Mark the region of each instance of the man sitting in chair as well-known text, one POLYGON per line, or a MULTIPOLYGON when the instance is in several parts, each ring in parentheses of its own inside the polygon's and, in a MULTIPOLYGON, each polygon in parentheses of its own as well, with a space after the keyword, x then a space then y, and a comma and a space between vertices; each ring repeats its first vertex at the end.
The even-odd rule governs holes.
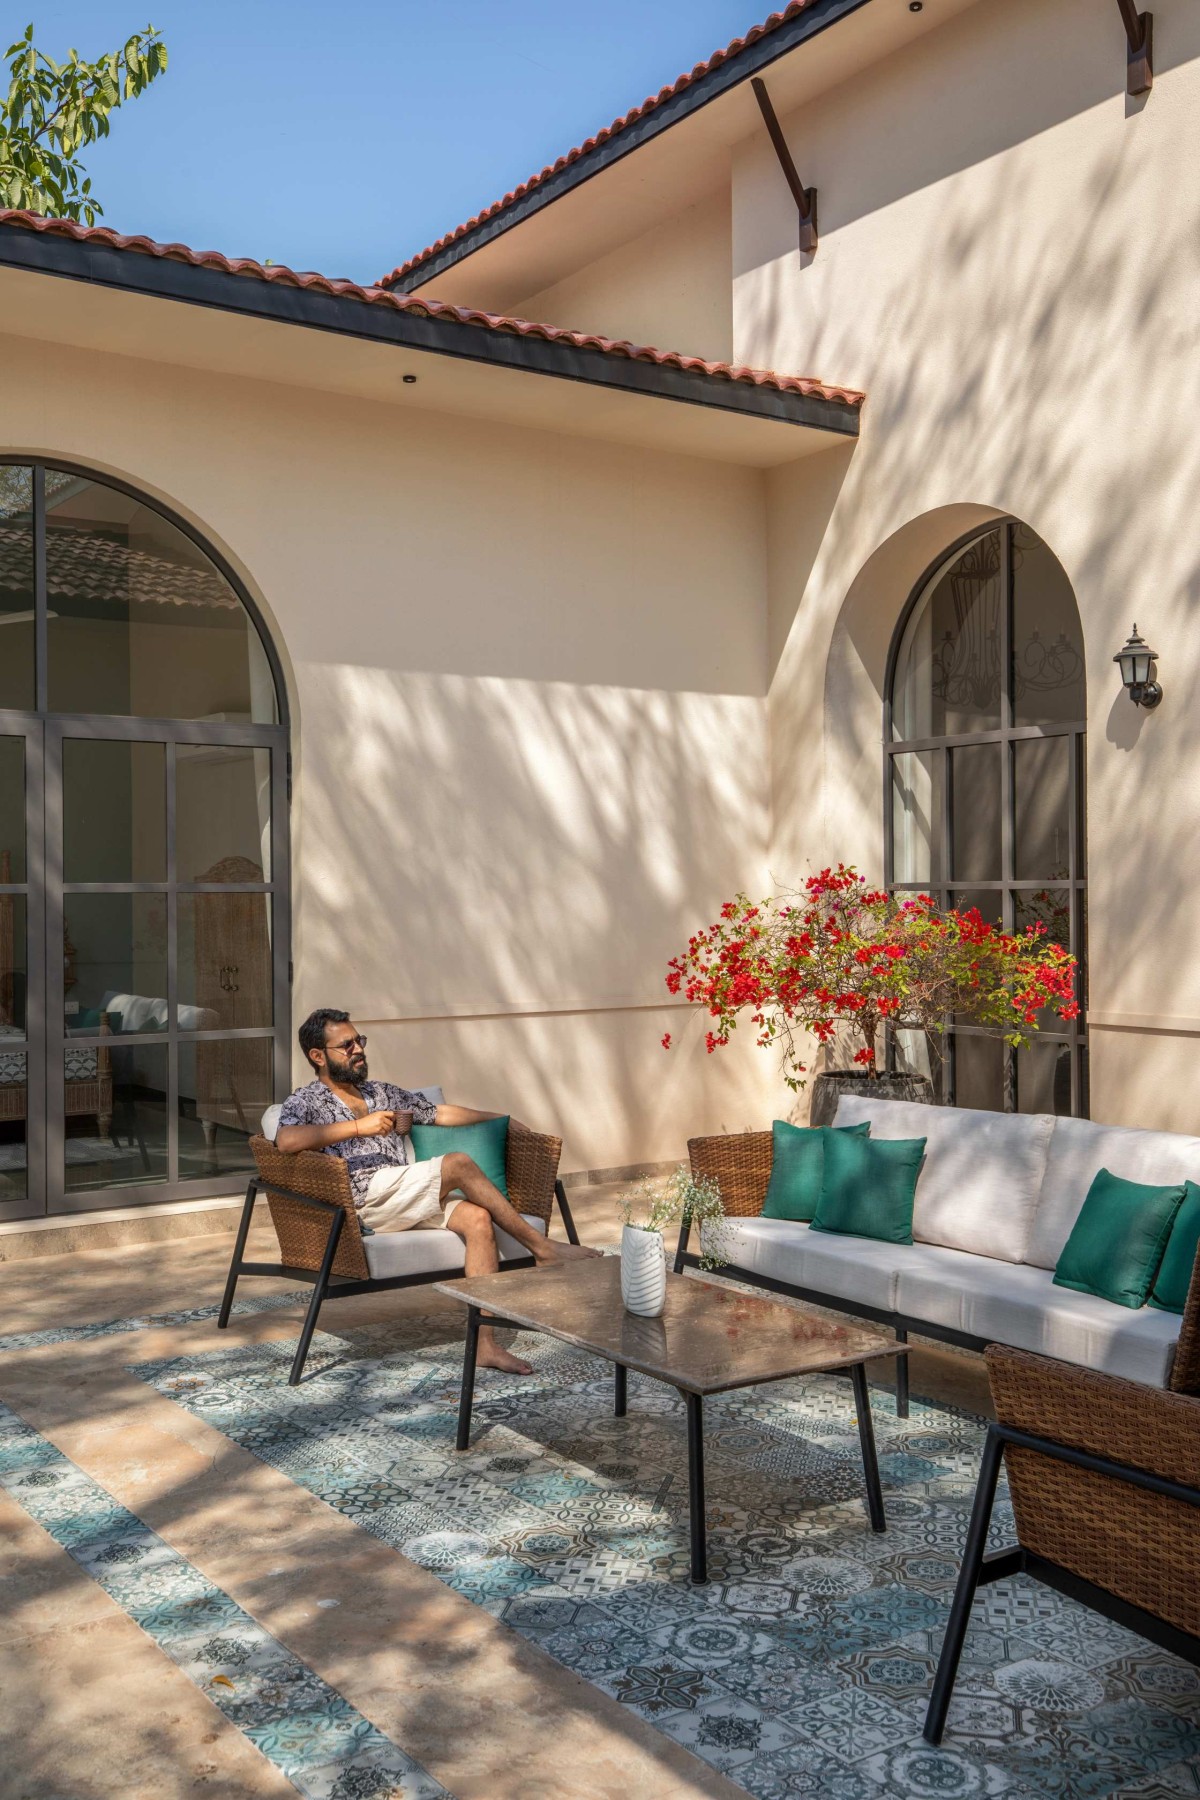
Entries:
MULTIPOLYGON (((283 1153, 318 1150, 344 1159, 361 1224, 374 1232, 447 1227, 464 1241, 466 1274, 494 1273, 500 1265, 495 1230, 498 1226, 524 1247, 539 1265, 600 1254, 591 1248, 553 1243, 528 1224, 466 1153, 453 1151, 426 1161, 415 1161, 409 1134, 413 1123, 459 1126, 500 1116, 434 1102, 424 1095, 368 1078, 366 1040, 343 1011, 323 1007, 311 1013, 299 1029, 299 1044, 316 1078, 293 1092, 282 1106, 276 1144, 283 1153)), ((479 1333, 478 1365, 521 1374, 532 1373, 530 1365, 497 1345, 491 1329, 479 1333)))

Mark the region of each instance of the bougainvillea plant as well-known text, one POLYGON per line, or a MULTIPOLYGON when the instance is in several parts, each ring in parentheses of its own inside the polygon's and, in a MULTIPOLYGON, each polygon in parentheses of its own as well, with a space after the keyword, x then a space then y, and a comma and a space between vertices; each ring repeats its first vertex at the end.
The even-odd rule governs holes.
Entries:
POLYGON ((722 906, 719 921, 691 936, 685 953, 670 960, 666 981, 669 991, 704 1009, 714 1022, 705 1037, 709 1054, 728 1043, 740 1015, 748 1014, 762 1046, 781 1046, 784 1078, 793 1089, 801 1087, 806 1069, 797 1052, 801 1033, 828 1047, 844 1031, 858 1044, 852 1061, 874 1075, 881 1028, 886 1024, 925 1033, 935 1047, 951 1019, 988 1029, 1018 1048, 1031 1043, 1047 1008, 1066 1021, 1077 1016, 1076 961, 1038 922, 1012 935, 985 921, 977 909, 941 911, 929 894, 892 894, 871 888, 852 866, 840 865, 807 878, 802 888, 753 903, 744 893, 722 906))

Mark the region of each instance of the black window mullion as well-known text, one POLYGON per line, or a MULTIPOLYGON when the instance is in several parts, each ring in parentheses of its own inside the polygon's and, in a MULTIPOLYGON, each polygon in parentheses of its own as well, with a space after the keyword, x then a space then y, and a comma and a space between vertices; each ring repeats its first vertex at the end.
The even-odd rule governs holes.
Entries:
POLYGON ((1083 1012, 1086 1000, 1086 969, 1080 952, 1083 941, 1082 910, 1086 903, 1085 895, 1080 885, 1079 865, 1080 839, 1082 828, 1082 760, 1085 739, 1080 731, 1072 735, 1069 769, 1068 869, 1070 883, 1069 904, 1069 950, 1077 959, 1076 998, 1082 1012, 1072 1023, 1071 1066, 1071 1101, 1073 1114, 1079 1115, 1086 1110, 1082 1047, 1086 1034, 1086 1022, 1083 1012))
POLYGON ((48 616, 45 517, 45 468, 38 463, 33 470, 34 578, 35 606, 35 709, 43 716, 47 710, 48 690, 48 616))
MULTIPOLYGON (((1000 601, 999 610, 1001 666, 1000 719, 1004 738, 1001 754, 1001 874, 1007 884, 1015 878, 1015 750, 1011 734, 1014 721, 1014 673, 1012 647, 1014 600, 1013 575, 1013 524, 1007 521, 1000 529, 1000 601)), ((1016 1052, 1010 1044, 1003 1046, 1003 1108, 1007 1113, 1018 1110, 1016 1052)), ((1002 929, 1011 934, 1015 929, 1015 902, 1012 888, 1006 885, 1002 898, 1002 929)))
POLYGON ((177 762, 175 742, 168 742, 165 747, 166 810, 167 922, 167 1130, 168 1180, 173 1185, 179 1180, 179 1072, 178 991, 178 927, 176 845, 176 782, 177 762))

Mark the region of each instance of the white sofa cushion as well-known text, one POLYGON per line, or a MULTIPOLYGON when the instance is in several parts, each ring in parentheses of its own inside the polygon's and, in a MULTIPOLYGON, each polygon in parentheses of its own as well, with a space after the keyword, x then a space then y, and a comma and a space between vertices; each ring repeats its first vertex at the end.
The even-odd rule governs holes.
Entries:
MULTIPOLYGON (((439 1272, 451 1275, 463 1273, 465 1263, 465 1244, 451 1230, 439 1228, 373 1233, 362 1240, 371 1278, 383 1279, 395 1276, 439 1272)), ((502 1264, 528 1254, 508 1233, 497 1232, 497 1242, 502 1264)), ((546 1221, 530 1215, 522 1215, 539 1234, 546 1235, 546 1221)))
POLYGON ((1160 1387, 1168 1380, 1181 1322, 1179 1316, 1146 1307, 1132 1310, 1094 1296, 1054 1287, 1052 1271, 1029 1264, 1005 1265, 951 1250, 914 1245, 911 1260, 901 1268, 897 1288, 897 1312, 988 1341, 1002 1343, 1160 1387))
POLYGON ((883 1311, 893 1310, 897 1266, 910 1247, 855 1237, 811 1232, 809 1225, 792 1221, 750 1218, 734 1220, 730 1247, 731 1261, 747 1271, 883 1311))
POLYGON ((1024 1261, 1051 1271, 1056 1265, 1096 1174, 1103 1168, 1125 1179, 1150 1185, 1173 1185, 1189 1179, 1200 1183, 1200 1137, 1102 1124, 1087 1120, 1063 1117, 1054 1122, 1041 1192, 1024 1261))
POLYGON ((976 1337, 1011 1345, 1154 1386, 1164 1386, 1168 1380, 1181 1324, 1180 1317, 1151 1307, 1125 1308, 1094 1296, 1054 1287, 1052 1271, 1027 1264, 995 1271, 999 1278, 989 1290, 976 1289, 974 1283, 964 1292, 964 1328, 976 1337))
MULTIPOLYGON (((261 1135, 269 1141, 274 1142, 278 1132, 282 1104, 274 1104, 265 1110, 260 1125, 261 1135)), ((439 1104, 444 1104, 444 1094, 440 1085, 430 1087, 421 1087, 411 1090, 421 1094, 439 1104)))
POLYGON ((1047 1115, 1007 1114, 845 1095, 840 1097, 834 1123, 842 1126, 869 1122, 872 1137, 887 1139, 927 1139, 926 1153, 916 1188, 913 1227, 913 1240, 969 1252, 1010 1263, 1020 1263, 1025 1257, 1044 1173, 1054 1120, 1047 1115))

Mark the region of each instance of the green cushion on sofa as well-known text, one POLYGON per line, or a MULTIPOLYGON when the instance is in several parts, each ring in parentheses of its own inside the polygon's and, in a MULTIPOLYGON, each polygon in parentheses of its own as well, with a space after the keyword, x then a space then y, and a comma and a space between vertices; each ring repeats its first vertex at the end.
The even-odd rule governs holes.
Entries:
POLYGON ((869 1135, 869 1123, 839 1127, 797 1127, 776 1119, 772 1124, 772 1164, 762 1217, 808 1223, 813 1220, 820 1195, 825 1141, 831 1131, 850 1132, 863 1137, 869 1135))
POLYGON ((1133 1309, 1144 1305, 1162 1261, 1164 1250, 1184 1198, 1185 1186, 1153 1186, 1132 1182, 1101 1169, 1095 1176, 1078 1217, 1060 1257, 1053 1278, 1055 1285, 1094 1295, 1133 1309))
POLYGON ((1190 1181, 1185 1184, 1184 1199, 1175 1217, 1148 1303, 1157 1308, 1182 1314, 1185 1308, 1193 1272, 1200 1246, 1200 1187, 1190 1181))
POLYGON ((470 1156, 481 1170, 507 1199, 508 1195, 506 1180, 506 1155, 509 1120, 508 1115, 499 1118, 457 1126, 413 1125, 411 1135, 416 1161, 430 1160, 452 1152, 462 1152, 470 1156))
POLYGON ((812 1225, 813 1230, 871 1238, 886 1242, 911 1244, 915 1190, 927 1139, 901 1140, 874 1139, 832 1129, 825 1142, 821 1191, 812 1225))

